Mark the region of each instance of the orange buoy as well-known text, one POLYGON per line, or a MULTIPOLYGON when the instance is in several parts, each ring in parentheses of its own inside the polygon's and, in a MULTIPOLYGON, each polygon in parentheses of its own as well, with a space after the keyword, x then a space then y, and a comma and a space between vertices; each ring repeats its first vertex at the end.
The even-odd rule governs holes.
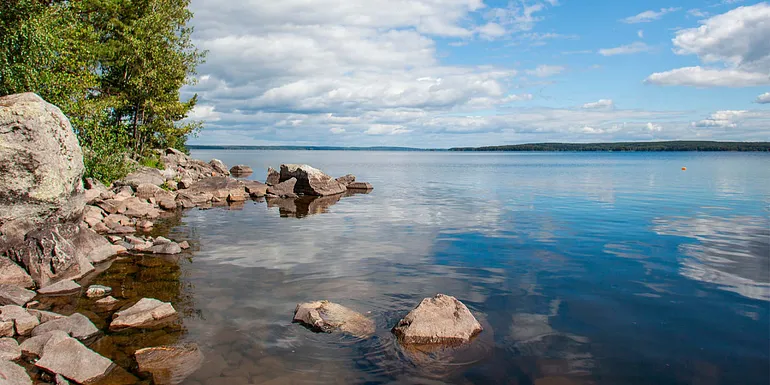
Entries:
POLYGON ((686 167, 682 167, 681 169, 682 171, 686 171, 688 169, 686 167))

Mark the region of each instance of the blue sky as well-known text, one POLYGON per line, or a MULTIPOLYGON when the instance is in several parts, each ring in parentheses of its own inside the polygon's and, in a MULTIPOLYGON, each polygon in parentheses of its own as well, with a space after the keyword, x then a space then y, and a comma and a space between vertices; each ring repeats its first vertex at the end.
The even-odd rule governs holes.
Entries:
POLYGON ((190 144, 312 145, 441 147, 546 142, 590 142, 636 140, 770 140, 770 3, 755 1, 661 1, 537 0, 519 1, 445 0, 377 0, 340 2, 335 0, 287 0, 271 2, 192 0, 196 45, 209 51, 207 61, 199 68, 198 83, 183 90, 185 97, 197 92, 201 101, 191 117, 205 121, 205 129, 190 144))

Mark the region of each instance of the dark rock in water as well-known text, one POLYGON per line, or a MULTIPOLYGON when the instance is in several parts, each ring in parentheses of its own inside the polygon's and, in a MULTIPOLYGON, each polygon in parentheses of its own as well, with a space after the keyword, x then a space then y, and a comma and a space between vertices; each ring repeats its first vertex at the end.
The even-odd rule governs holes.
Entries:
POLYGON ((359 337, 366 337, 374 333, 375 325, 373 321, 359 313, 352 310, 341 305, 326 301, 315 301, 317 302, 304 303, 298 304, 295 310, 293 321, 301 323, 313 330, 317 332, 323 332, 330 333, 336 331, 344 332, 359 337))
POLYGON ((275 185, 271 186, 267 188, 267 193, 280 197, 295 197, 298 195, 294 193, 295 186, 297 182, 296 178, 291 178, 275 185))
POLYGON ((87 339, 99 333, 99 331, 91 321, 85 316, 79 313, 75 313, 69 316, 49 321, 41 324, 32 330, 32 336, 37 336, 58 330, 63 331, 74 338, 82 340, 87 339))
POLYGON ((90 230, 74 224, 61 224, 34 231, 27 234, 24 243, 7 252, 11 258, 26 268, 38 287, 44 287, 55 281, 78 278, 94 270, 93 266, 89 260, 89 256, 99 259, 105 254, 112 254, 112 249, 107 241, 90 230))
POLYGON ((0 284, 3 284, 19 286, 25 288, 29 288, 34 287, 34 282, 27 272, 17 264, 6 257, 0 256, 0 284))
POLYGON ((129 328, 150 329, 165 325, 176 319, 177 314, 176 311, 170 303, 162 302, 156 299, 144 298, 134 305, 124 310, 115 313, 109 328, 112 332, 129 328))
POLYGON ((252 168, 246 165, 235 165, 237 166, 233 166, 230 170, 231 175, 241 176, 245 176, 253 173, 253 172, 252 168))
POLYGON ((216 159, 212 159, 209 163, 209 165, 213 168, 214 172, 215 172, 221 176, 228 176, 231 174, 230 173, 227 166, 220 160, 216 159))
POLYGON ((166 179, 162 172, 158 169, 147 167, 142 167, 138 170, 131 173, 121 180, 114 183, 121 185, 130 186, 136 190, 141 184, 149 184, 157 186, 161 186, 165 183, 166 179))
POLYGON ((38 290, 38 293, 42 295, 54 295, 71 294, 75 292, 79 292, 81 290, 81 286, 72 280, 64 280, 52 284, 38 290))
POLYGON ((51 373, 59 374, 70 380, 83 384, 94 382, 99 379, 107 375, 114 365, 112 361, 96 353, 88 348, 79 341, 73 338, 65 338, 58 341, 49 341, 45 344, 41 358, 34 365, 51 373))
POLYGON ((368 191, 373 189, 373 187, 370 183, 364 182, 354 182, 349 184, 347 187, 350 190, 364 190, 368 191))
POLYGON ((347 175, 337 178, 336 180, 340 183, 347 187, 351 183, 355 182, 356 178, 355 175, 351 174, 347 174, 347 175))
POLYGON ((296 177, 297 181, 293 191, 298 194, 321 196, 340 194, 346 191, 346 187, 341 183, 319 170, 307 165, 286 164, 281 166, 280 179, 282 182, 296 177))
POLYGON ((281 182, 280 177, 280 173, 271 167, 269 167, 267 173, 266 184, 269 186, 273 186, 278 184, 281 182))
POLYGON ((204 357, 197 344, 181 344, 183 345, 163 346, 153 347, 141 349, 135 352, 135 357, 141 372, 151 372, 154 384, 165 385, 179 384, 201 367, 204 357))
POLYGON ((38 318, 20 306, 16 305, 7 305, 3 306, 0 306, 0 321, 5 322, 11 321, 15 330, 15 334, 22 336, 26 336, 30 334, 33 329, 38 326, 40 322, 38 318))
POLYGON ((3 379, 2 385, 31 385, 33 384, 29 376, 24 368, 10 361, 0 360, 0 379, 3 379))
POLYGON ((28 290, 18 286, 12 285, 0 284, 0 305, 14 305, 23 306, 34 298, 36 294, 34 291, 28 290))
MULTIPOLYGON (((18 360, 21 356, 21 350, 18 345, 17 341, 11 338, 0 338, 0 360, 7 361, 11 361, 18 360)), ((0 380, 2 380, 1 376, 0 380)))
POLYGON ((418 344, 435 344, 456 345, 469 342, 471 338, 482 331, 482 327, 465 305, 454 297, 438 293, 434 298, 426 298, 392 329, 393 333, 398 337, 400 343, 405 345, 418 344))
POLYGON ((0 168, 0 245, 0 255, 5 250, 5 246, 21 241, 26 233, 45 223, 73 221, 79 217, 86 202, 82 182, 84 170, 81 147, 68 119, 58 108, 46 102, 33 92, 0 97, 0 168))
POLYGON ((257 181, 243 181, 244 186, 247 193, 252 197, 262 197, 266 195, 268 187, 267 185, 257 181))

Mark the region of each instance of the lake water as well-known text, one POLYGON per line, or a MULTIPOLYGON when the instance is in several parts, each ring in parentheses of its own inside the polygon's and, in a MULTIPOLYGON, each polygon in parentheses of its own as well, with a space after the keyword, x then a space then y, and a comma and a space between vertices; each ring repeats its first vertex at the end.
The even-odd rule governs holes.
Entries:
POLYGON ((250 178, 264 181, 266 168, 284 163, 308 163, 336 177, 350 173, 375 185, 372 193, 278 206, 261 200, 229 207, 190 210, 155 231, 168 232, 173 240, 190 240, 193 250, 177 261, 148 256, 118 261, 93 281, 112 285, 125 298, 149 296, 171 301, 183 315, 182 330, 102 343, 97 349, 120 363, 130 364, 130 348, 179 341, 198 342, 207 358, 204 367, 187 379, 186 384, 559 384, 768 384, 770 377, 770 155, 741 153, 491 153, 272 151, 195 151, 191 155, 199 159, 219 158, 229 165, 249 164, 257 171, 250 178), (389 330, 424 298, 440 293, 452 295, 464 302, 486 328, 467 348, 424 356, 402 350, 389 330), (323 299, 337 302, 372 317, 378 326, 374 337, 362 339, 336 334, 317 334, 291 321, 296 303, 323 299))

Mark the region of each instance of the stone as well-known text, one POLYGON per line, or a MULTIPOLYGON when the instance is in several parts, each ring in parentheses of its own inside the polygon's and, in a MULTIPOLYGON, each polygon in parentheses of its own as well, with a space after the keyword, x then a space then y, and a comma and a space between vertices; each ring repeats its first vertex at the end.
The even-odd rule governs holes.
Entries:
POLYGON ((183 178, 178 182, 177 187, 179 189, 188 189, 193 185, 194 181, 190 178, 183 178))
POLYGON ((138 350, 134 354, 139 367, 139 371, 151 373, 155 384, 162 385, 178 384, 183 382, 187 377, 199 369, 204 361, 204 357, 197 344, 190 343, 177 345, 152 347, 138 350))
POLYGON ((70 382, 63 376, 59 374, 56 374, 55 379, 55 384, 58 385, 70 385, 70 382))
POLYGON ((87 339, 99 333, 99 331, 91 321, 85 316, 79 313, 75 313, 69 316, 49 321, 41 324, 32 330, 32 336, 36 336, 57 330, 64 331, 72 337, 82 340, 87 339))
POLYGON ((331 333, 335 331, 339 331, 363 338, 373 334, 375 330, 375 325, 373 321, 359 313, 341 305, 327 301, 315 301, 317 302, 304 303, 298 304, 295 310, 293 321, 301 323, 316 332, 322 332, 331 333))
POLYGON ((144 200, 134 197, 125 199, 118 208, 118 212, 124 213, 126 216, 136 218, 148 218, 152 219, 160 217, 160 211, 151 204, 144 200))
POLYGON ((0 384, 5 385, 33 385, 32 381, 24 368, 12 362, 8 361, 0 360, 0 384))
POLYGON ((176 199, 165 198, 161 198, 163 199, 158 200, 158 205, 161 209, 169 211, 169 210, 173 210, 177 208, 177 204, 175 200, 176 199))
MULTIPOLYGON (((11 338, 0 338, 0 361, 12 361, 17 360, 21 358, 21 350, 17 341, 11 338)), ((0 383, 2 383, 2 378, 0 378, 0 383)))
POLYGON ((138 170, 131 173, 121 180, 115 183, 117 184, 129 186, 135 189, 142 184, 151 184, 156 186, 160 186, 164 184, 166 179, 160 170, 148 167, 140 167, 138 170))
POLYGON ((75 282, 71 280, 64 280, 49 285, 45 287, 38 290, 38 294, 45 295, 56 295, 71 294, 80 291, 81 286, 75 282))
POLYGON ((28 310, 16 305, 7 305, 3 306, 0 306, 0 321, 6 322, 8 321, 12 321, 14 325, 15 334, 22 336, 26 336, 30 334, 34 328, 40 324, 39 320, 35 315, 31 314, 28 310))
POLYGON ((111 296, 110 296, 103 298, 95 302, 95 305, 101 308, 108 310, 114 309, 120 302, 120 301, 111 296))
POLYGON ((99 285, 92 285, 87 288, 86 294, 86 298, 99 298, 104 297, 108 295, 112 292, 112 288, 107 286, 99 285))
POLYGON ((121 226, 126 226, 131 225, 131 219, 125 215, 119 214, 111 214, 105 217, 103 221, 106 226, 110 228, 115 228, 121 226))
POLYGON ((122 330, 128 328, 151 329, 165 324, 176 319, 177 312, 170 303, 162 302, 156 299, 148 298, 143 298, 134 305, 124 310, 115 313, 109 327, 111 331, 122 330))
POLYGON ((79 254, 92 264, 103 262, 113 256, 115 253, 113 246, 107 239, 97 233, 92 229, 81 228, 74 237, 75 238, 70 239, 79 254))
POLYGON ((271 167, 268 167, 266 182, 267 185, 272 186, 279 184, 281 182, 280 177, 280 173, 271 167))
POLYGON ((348 190, 366 190, 368 191, 373 189, 373 187, 370 183, 364 182, 352 182, 354 183, 350 183, 347 187, 348 190))
POLYGON ((118 201, 122 201, 128 198, 130 198, 134 196, 134 188, 128 185, 120 185, 115 188, 115 195, 113 199, 118 201))
POLYGON ((0 321, 0 337, 12 337, 15 335, 14 322, 12 321, 0 321))
POLYGON ((28 290, 18 286, 14 285, 0 284, 0 306, 5 305, 15 305, 22 306, 33 299, 36 294, 34 291, 28 290))
POLYGON ((158 236, 153 240, 153 244, 156 245, 169 244, 173 242, 169 239, 162 236, 158 236))
POLYGON ((110 231, 112 231, 102 222, 100 222, 93 226, 92 225, 92 230, 93 230, 98 233, 106 233, 110 231))
POLYGON ((116 200, 114 199, 108 199, 102 200, 95 202, 95 205, 103 210, 106 214, 117 214, 119 206, 121 201, 116 200))
POLYGON ((162 254, 173 255, 181 253, 182 251, 181 247, 177 243, 173 242, 172 243, 162 244, 157 244, 152 246, 149 250, 154 254, 162 254))
POLYGON ((106 238, 112 243, 114 244, 123 240, 123 238, 119 236, 112 235, 108 235, 106 238))
POLYGON ((111 234, 129 234, 134 233, 136 232, 136 228, 132 226, 120 226, 109 230, 110 235, 111 234))
POLYGON ((293 191, 297 194, 320 196, 326 196, 344 193, 347 189, 344 185, 323 172, 308 165, 286 164, 280 166, 280 178, 281 182, 294 178, 298 179, 293 191))
POLYGON ((213 169, 213 171, 217 173, 220 176, 228 176, 231 174, 230 173, 227 166, 220 160, 216 159, 212 159, 209 163, 209 164, 213 169))
POLYGON ((355 175, 351 174, 347 174, 347 175, 337 178, 336 179, 338 182, 346 186, 346 187, 351 183, 355 182, 356 178, 355 175))
POLYGON ((242 182, 245 187, 245 191, 252 197, 262 197, 266 195, 268 187, 267 185, 257 181, 244 180, 242 182))
POLYGON ((41 358, 35 364, 36 367, 43 369, 52 373, 59 374, 75 382, 82 384, 94 382, 99 379, 107 375, 113 367, 112 361, 96 353, 88 348, 79 341, 73 338, 66 338, 59 341, 49 341, 45 344, 41 358))
POLYGON ((39 320, 40 324, 59 319, 66 318, 66 316, 51 312, 42 310, 36 309, 27 308, 28 313, 35 316, 39 320))
POLYGON ((404 345, 418 344, 432 344, 455 345, 469 342, 472 338, 483 330, 480 324, 464 304, 454 297, 442 294, 438 294, 432 298, 426 298, 391 330, 397 336, 400 343, 404 345))
POLYGON ((268 193, 279 197, 283 197, 287 198, 292 197, 297 197, 297 194, 294 193, 295 186, 297 182, 297 178, 292 178, 266 188, 268 193))
POLYGON ((230 170, 231 175, 241 176, 245 176, 253 173, 253 169, 250 166, 246 165, 235 165, 237 166, 233 166, 230 170))
POLYGON ((28 273, 20 266, 6 257, 0 255, 0 284, 19 286, 25 288, 30 288, 34 287, 34 282, 28 273))
POLYGON ((56 106, 48 103, 34 93, 23 93, 0 97, 0 256, 4 247, 22 241, 26 233, 45 224, 78 220, 86 203, 82 181, 84 171, 83 154, 69 120, 56 106))
POLYGON ((54 343, 62 341, 70 337, 66 332, 58 330, 49 332, 27 339, 19 345, 22 356, 38 358, 42 356, 46 344, 50 341, 54 343))
POLYGON ((228 177, 210 177, 201 180, 193 184, 185 193, 196 195, 203 194, 211 194, 211 200, 216 200, 223 201, 227 200, 229 196, 241 196, 245 195, 245 188, 243 184, 236 179, 228 177))
POLYGON ((91 228, 97 223, 102 221, 104 217, 104 212, 99 206, 86 205, 83 212, 83 221, 87 223, 91 228))
POLYGON ((136 226, 137 229, 140 229, 145 231, 153 228, 154 224, 152 221, 144 219, 137 221, 136 226))
POLYGON ((184 241, 180 243, 179 242, 179 246, 182 250, 186 250, 190 248, 188 241, 184 241))

